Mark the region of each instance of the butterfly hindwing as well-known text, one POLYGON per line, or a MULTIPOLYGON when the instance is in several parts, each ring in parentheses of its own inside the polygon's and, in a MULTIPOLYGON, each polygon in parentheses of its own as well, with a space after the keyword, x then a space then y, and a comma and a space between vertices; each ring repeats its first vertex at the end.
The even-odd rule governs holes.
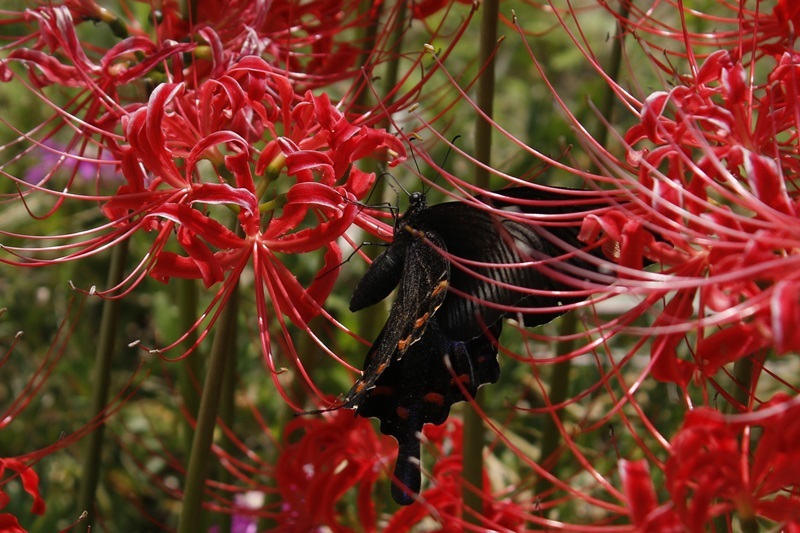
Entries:
POLYGON ((454 341, 445 335, 434 316, 419 341, 410 346, 402 359, 396 360, 378 377, 373 388, 366 391, 356 413, 361 416, 379 418, 381 432, 394 437, 400 443, 394 475, 396 481, 392 488, 394 500, 403 505, 411 503, 421 487, 420 459, 420 433, 425 423, 440 425, 448 418, 451 405, 473 396, 481 384, 497 381, 499 374, 497 359, 496 330, 468 341, 454 341))

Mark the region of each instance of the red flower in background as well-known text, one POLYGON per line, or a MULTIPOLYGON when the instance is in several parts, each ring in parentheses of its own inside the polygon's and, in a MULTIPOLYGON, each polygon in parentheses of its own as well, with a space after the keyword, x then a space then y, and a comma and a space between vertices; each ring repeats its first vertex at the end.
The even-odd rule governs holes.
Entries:
MULTIPOLYGON (((309 319, 318 314, 335 281, 336 275, 318 276, 304 288, 275 254, 293 254, 324 250, 325 257, 318 273, 331 271, 343 260, 337 241, 361 213, 356 202, 370 190, 375 174, 362 171, 353 164, 367 156, 400 161, 405 153, 401 142, 384 131, 353 124, 324 94, 298 93, 298 85, 259 57, 234 55, 216 60, 211 71, 177 69, 175 79, 188 82, 161 83, 153 91, 147 104, 118 102, 118 88, 147 76, 196 46, 192 44, 174 45, 169 39, 156 46, 143 35, 126 38, 95 63, 85 54, 66 6, 32 10, 28 17, 40 25, 36 46, 12 51, 8 58, 29 64, 30 80, 38 87, 53 84, 81 87, 87 91, 86 104, 79 104, 86 136, 98 138, 102 156, 111 153, 126 182, 112 196, 84 198, 100 205, 110 224, 81 233, 85 238, 66 247, 40 248, 10 246, 5 249, 18 257, 5 261, 18 266, 43 265, 90 256, 143 230, 154 234, 153 246, 136 271, 129 274, 128 285, 97 292, 102 296, 124 295, 141 281, 144 272, 164 282, 173 277, 202 279, 207 288, 225 279, 226 284, 211 304, 224 300, 248 261, 255 269, 263 348, 274 371, 267 325, 269 321, 265 290, 278 316, 284 314, 305 330, 309 319), (215 206, 226 206, 238 215, 238 229, 224 223, 226 212, 215 206), (128 60, 134 53, 146 58, 132 66, 128 60), (52 250, 69 250, 57 260, 51 257, 52 250), (211 163, 212 171, 197 166, 201 161, 211 163), (186 253, 168 251, 175 243, 186 253), (279 177, 288 176, 292 181, 286 184, 279 177)), ((41 186, 33 187, 19 180, 24 195, 46 192, 41 186)), ((72 4, 72 10, 95 10, 93 3, 72 4)), ((46 191, 60 199, 62 191, 46 191)), ((87 17, 108 15, 92 11, 87 17)))
POLYGON ((352 488, 356 487, 356 506, 359 523, 363 525, 365 531, 376 531, 377 518, 376 499, 376 484, 380 478, 384 478, 396 446, 391 438, 377 435, 369 421, 363 418, 356 418, 352 412, 342 410, 327 413, 321 417, 303 417, 294 419, 284 429, 284 446, 277 462, 275 476, 282 503, 278 520, 282 531, 309 531, 326 526, 336 532, 353 531, 339 524, 337 504, 352 488))
MULTIPOLYGON (((437 531, 461 531, 463 510, 461 469, 462 465, 461 448, 462 424, 459 419, 452 418, 442 426, 425 425, 424 432, 427 443, 439 457, 433 466, 429 487, 420 494, 418 501, 394 513, 388 523, 379 528, 378 517, 382 507, 376 503, 387 500, 382 496, 388 488, 388 481, 397 452, 397 443, 389 437, 377 435, 367 419, 356 417, 352 412, 340 410, 327 413, 321 418, 301 417, 289 423, 284 434, 284 446, 278 459, 275 476, 282 499, 281 511, 277 519, 282 531, 304 531, 326 526, 337 532, 354 531, 341 525, 337 510, 342 508, 342 502, 350 490, 356 487, 356 505, 358 523, 364 531, 407 532, 432 519, 442 525, 437 531)), ((493 529, 518 529, 524 522, 520 506, 509 500, 496 501, 488 487, 484 496, 486 501, 482 524, 493 529)))
MULTIPOLYGON (((11 458, 0 458, 0 511, 11 501, 3 488, 8 482, 18 478, 26 492, 34 499, 30 510, 33 514, 42 515, 45 511, 45 502, 39 493, 39 479, 32 467, 17 459, 11 458), (10 470, 14 473, 7 477, 6 470, 10 470)), ((24 533, 25 531, 13 515, 6 513, 0 513, 0 531, 11 533, 24 533)))
POLYGON ((705 531, 711 519, 733 512, 741 522, 751 524, 758 517, 767 518, 784 527, 800 527, 800 452, 795 444, 800 440, 799 402, 785 394, 778 394, 751 414, 726 417, 708 408, 699 408, 688 414, 681 429, 671 440, 670 456, 665 466, 666 486, 671 500, 659 507, 647 461, 620 462, 620 473, 634 523, 639 530, 665 532, 689 531, 694 532, 705 531))
POLYGON ((793 523, 800 526, 800 451, 795 444, 800 441, 800 404, 782 393, 764 404, 752 414, 733 417, 729 420, 710 410, 698 409, 689 413, 681 430, 671 441, 671 454, 666 466, 666 483, 677 513, 686 527, 693 531, 703 531, 710 517, 726 512, 732 508, 741 520, 752 520, 760 515, 783 525, 793 523))

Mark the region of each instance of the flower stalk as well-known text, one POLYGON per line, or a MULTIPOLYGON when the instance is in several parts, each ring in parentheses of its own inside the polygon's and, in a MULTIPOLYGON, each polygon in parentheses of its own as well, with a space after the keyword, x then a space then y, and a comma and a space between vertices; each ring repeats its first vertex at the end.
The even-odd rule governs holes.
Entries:
MULTIPOLYGON (((108 405, 111 382, 111 366, 117 340, 120 335, 119 326, 119 316, 122 300, 115 298, 104 299, 92 380, 93 385, 91 402, 92 418, 104 412, 108 405)), ((85 524, 90 528, 95 518, 95 497, 101 474, 105 426, 105 422, 99 422, 88 438, 83 463, 83 470, 77 508, 88 513, 85 524)), ((107 286, 112 287, 116 286, 123 281, 129 241, 121 242, 112 249, 109 268, 107 286)))
POLYGON ((217 423, 217 417, 229 358, 235 358, 236 354, 230 348, 235 343, 238 294, 237 287, 234 287, 218 318, 217 329, 212 346, 201 398, 188 466, 181 512, 177 529, 178 533, 192 533, 200 530, 203 523, 203 499, 209 467, 214 430, 217 423))
MULTIPOLYGON (((495 92, 495 64, 494 57, 497 45, 497 31, 499 8, 499 0, 488 0, 481 4, 482 13, 480 27, 479 50, 479 65, 482 70, 479 74, 476 100, 478 106, 487 118, 477 115, 475 127, 475 158, 487 166, 491 166, 493 128, 490 121, 493 115, 495 92)), ((462 491, 465 509, 473 511, 464 513, 464 518, 467 522, 479 525, 482 520, 484 504, 482 496, 483 492, 484 451, 485 431, 483 420, 477 409, 470 406, 464 410, 463 475, 465 481, 462 491)), ((485 189, 489 187, 489 174, 486 168, 476 164, 474 174, 474 184, 485 189)), ((480 389, 473 400, 480 406, 480 389)))
MULTIPOLYGON (((196 418, 200 403, 198 385, 203 375, 202 370, 201 357, 185 357, 178 365, 178 389, 187 415, 184 425, 184 445, 186 456, 190 455, 194 431, 192 421, 196 418)), ((189 334, 182 345, 185 352, 189 352, 197 341, 197 333, 192 327, 198 313, 198 285, 196 280, 186 279, 176 279, 177 287, 178 315, 180 322, 180 331, 187 331, 189 334)))

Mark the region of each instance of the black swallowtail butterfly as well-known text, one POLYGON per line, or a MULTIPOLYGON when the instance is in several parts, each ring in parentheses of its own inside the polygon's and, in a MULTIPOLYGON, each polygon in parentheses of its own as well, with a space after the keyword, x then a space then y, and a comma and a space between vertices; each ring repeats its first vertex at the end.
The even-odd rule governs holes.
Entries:
MULTIPOLYGON (((595 264, 571 253, 586 246, 577 240, 577 226, 553 226, 542 230, 513 216, 522 213, 553 214, 578 213, 609 205, 597 197, 582 201, 575 194, 522 187, 497 191, 503 198, 479 196, 474 199, 495 210, 486 209, 464 202, 449 202, 428 207, 423 193, 411 194, 409 209, 396 220, 393 242, 371 265, 354 290, 349 309, 355 312, 383 300, 395 287, 399 287, 387 321, 365 358, 364 373, 347 394, 341 407, 356 409, 356 415, 379 418, 381 433, 395 437, 400 445, 391 496, 401 505, 412 504, 421 486, 419 433, 425 423, 443 424, 453 403, 466 400, 462 388, 472 397, 480 385, 498 381, 497 342, 506 312, 501 306, 529 309, 555 308, 550 312, 522 314, 525 326, 539 326, 564 313, 558 307, 586 299, 574 293, 575 287, 548 275, 558 271, 568 278, 575 278, 574 272, 598 271, 595 264), (451 264, 436 248, 462 260, 499 265, 474 267, 468 272, 451 264), (511 287, 551 292, 545 295, 522 292, 511 287), (528 262, 532 266, 513 266, 528 262)), ((599 249, 587 252, 605 259, 599 249)))

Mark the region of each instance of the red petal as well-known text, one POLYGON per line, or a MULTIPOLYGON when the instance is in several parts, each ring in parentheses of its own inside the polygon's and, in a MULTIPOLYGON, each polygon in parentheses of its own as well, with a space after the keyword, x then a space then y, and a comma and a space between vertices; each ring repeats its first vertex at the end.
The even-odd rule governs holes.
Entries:
POLYGON ((752 323, 738 323, 714 333, 698 342, 696 350, 696 360, 701 370, 705 376, 712 376, 724 365, 748 356, 768 345, 759 327, 752 323))
POLYGON ((631 461, 619 460, 619 471, 624 492, 628 500, 634 525, 641 528, 644 524, 648 515, 657 508, 657 501, 652 480, 650 474, 649 465, 646 460, 631 461))
POLYGON ((800 352, 800 295, 800 283, 792 281, 783 281, 776 284, 773 290, 770 303, 771 326, 776 350, 780 355, 790 352, 800 352))

